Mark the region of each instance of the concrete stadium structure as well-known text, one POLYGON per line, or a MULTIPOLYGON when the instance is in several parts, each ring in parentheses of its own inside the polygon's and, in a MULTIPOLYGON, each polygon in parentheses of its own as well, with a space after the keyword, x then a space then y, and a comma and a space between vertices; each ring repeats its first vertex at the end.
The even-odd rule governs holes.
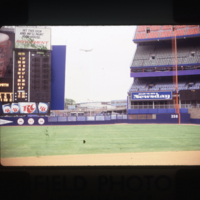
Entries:
POLYGON ((184 98, 182 94, 186 91, 193 91, 199 94, 200 88, 200 32, 199 25, 191 25, 169 26, 162 25, 164 26, 138 26, 134 37, 133 42, 137 44, 137 47, 130 70, 130 75, 133 79, 133 82, 128 92, 127 102, 128 102, 128 115, 143 114, 176 113, 174 97, 176 96, 176 90, 173 78, 175 75, 176 61, 177 59, 178 90, 178 100, 180 113, 190 113, 191 120, 195 119, 200 122, 199 116, 200 106, 200 98, 197 94, 194 98, 184 98), (168 93, 172 97, 168 98, 154 99, 150 97, 152 94, 157 95, 161 94, 164 95, 168 93), (175 39, 177 44, 177 53, 175 50, 175 39), (139 97, 138 95, 144 95, 139 97))

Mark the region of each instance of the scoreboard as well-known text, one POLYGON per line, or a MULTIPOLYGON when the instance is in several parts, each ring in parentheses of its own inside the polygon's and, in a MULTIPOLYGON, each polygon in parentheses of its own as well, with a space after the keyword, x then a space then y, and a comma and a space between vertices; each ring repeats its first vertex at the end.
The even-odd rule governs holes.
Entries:
POLYGON ((39 101, 50 102, 51 100, 51 51, 39 51, 35 50, 30 52, 30 70, 31 68, 30 75, 31 73, 30 80, 30 92, 29 90, 30 101, 38 102, 39 101))
POLYGON ((14 102, 40 102, 38 101, 50 102, 51 98, 51 51, 33 50, 16 49, 13 51, 14 57, 14 66, 13 70, 14 74, 13 78, 14 82, 13 87, 14 98, 14 102))
POLYGON ((14 62, 13 71, 13 86, 14 102, 23 102, 28 101, 28 77, 29 79, 28 75, 29 71, 28 66, 29 61, 28 57, 28 53, 19 50, 15 51, 17 50, 13 51, 14 62))
MULTIPOLYGON (((41 46, 34 45, 31 39, 31 43, 28 47, 27 43, 28 39, 27 38, 20 40, 21 44, 17 46, 16 40, 18 41, 16 37, 15 39, 16 33, 12 32, 8 32, 0 31, 0 93, 1 115, 26 114, 44 114, 46 115, 50 113, 51 93, 51 49, 45 48, 40 48, 41 46), (23 47, 23 41, 25 43, 23 47)), ((35 30, 30 28, 31 31, 28 32, 29 29, 22 29, 20 26, 20 33, 18 30, 18 35, 27 31, 27 35, 29 32, 33 33, 34 31, 38 34, 38 30, 35 30)), ((46 30, 39 29, 41 34, 43 30, 44 32, 49 38, 50 31, 46 30)), ((45 39, 41 37, 37 37, 41 44, 41 42, 45 39)), ((46 44, 51 42, 49 41, 45 41, 46 44)), ((38 41, 35 41, 36 45, 38 41)))
POLYGON ((197 90, 181 90, 180 93, 180 99, 183 100, 200 100, 200 89, 195 89, 197 90))

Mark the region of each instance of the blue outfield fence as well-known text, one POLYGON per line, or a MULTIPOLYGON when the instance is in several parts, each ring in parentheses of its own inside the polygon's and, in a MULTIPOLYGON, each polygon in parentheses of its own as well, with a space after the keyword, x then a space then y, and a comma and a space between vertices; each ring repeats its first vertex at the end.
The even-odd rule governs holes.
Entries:
MULTIPOLYGON (((74 117, 76 116, 70 117, 59 117, 61 116, 53 117, 4 117, 0 117, 0 125, 3 126, 20 126, 29 125, 33 126, 35 125, 39 126, 44 125, 81 125, 106 124, 127 123, 149 123, 174 124, 178 124, 179 120, 178 118, 178 114, 172 113, 160 113, 158 114, 142 114, 122 115, 100 116, 82 116, 74 117)), ((191 123, 200 124, 200 119, 190 119, 190 114, 186 113, 181 113, 181 123, 191 123)))

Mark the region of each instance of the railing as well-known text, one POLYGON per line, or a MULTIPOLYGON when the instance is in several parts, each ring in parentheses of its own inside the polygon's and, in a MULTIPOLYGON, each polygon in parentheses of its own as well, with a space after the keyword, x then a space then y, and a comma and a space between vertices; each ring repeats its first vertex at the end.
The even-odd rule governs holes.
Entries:
POLYGON ((48 117, 48 122, 73 122, 77 121, 81 122, 82 120, 82 122, 87 121, 102 121, 119 120, 126 120, 128 119, 128 115, 123 115, 120 114, 116 115, 106 115, 90 116, 86 115, 88 116, 52 116, 48 117))
POLYGON ((200 108, 200 104, 193 105, 191 104, 181 104, 181 108, 200 108))
MULTIPOLYGON (((132 104, 131 109, 153 109, 153 105, 133 105, 132 104)), ((164 109, 171 108, 175 108, 175 105, 154 105, 154 109, 164 109)), ((181 103, 180 108, 200 108, 200 104, 193 105, 191 104, 182 104, 181 103)))
MULTIPOLYGON (((132 104, 131 109, 153 109, 153 105, 133 105, 132 104)), ((154 108, 157 109, 174 108, 176 107, 173 105, 155 105, 154 108)))

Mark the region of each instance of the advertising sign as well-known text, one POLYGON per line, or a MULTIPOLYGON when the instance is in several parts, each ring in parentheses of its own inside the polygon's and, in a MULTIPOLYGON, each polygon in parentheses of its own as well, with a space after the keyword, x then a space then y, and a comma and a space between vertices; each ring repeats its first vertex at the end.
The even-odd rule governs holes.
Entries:
POLYGON ((127 115, 123 115, 123 119, 127 119, 127 115))
POLYGON ((36 103, 32 102, 25 102, 21 103, 22 102, 18 103, 20 108, 20 113, 27 114, 38 113, 38 112, 37 108, 36 103))
POLYGON ((112 118, 109 116, 105 116, 105 120, 110 120, 112 118))
POLYGON ((99 121, 104 121, 105 120, 104 116, 96 116, 96 120, 99 121))
POLYGON ((10 104, 6 104, 2 105, 2 110, 4 114, 8 114, 11 113, 11 109, 10 104))
POLYGON ((44 118, 39 118, 38 121, 39 124, 42 125, 46 122, 45 121, 44 118))
POLYGON ((111 115, 111 119, 116 119, 116 115, 111 115))
POLYGON ((117 119, 123 119, 122 115, 117 115, 117 119))
POLYGON ((48 117, 48 122, 57 122, 57 117, 48 117))
POLYGON ((170 91, 166 91, 164 92, 133 92, 131 95, 131 99, 134 100, 171 100, 172 98, 172 92, 170 91))
POLYGON ((87 121, 95 121, 95 117, 93 116, 87 116, 87 121))
POLYGON ((82 116, 78 116, 77 119, 77 121, 86 121, 86 117, 82 116))
POLYGON ((2 108, 3 114, 47 114, 49 111, 50 106, 49 103, 43 102, 38 103, 32 102, 21 102, 17 103, 9 103, 2 105, 2 108))
POLYGON ((44 113, 44 114, 48 112, 49 104, 47 103, 42 102, 38 104, 38 107, 39 113, 44 113))
POLYGON ((16 27, 15 34, 15 48, 33 49, 46 50, 51 50, 51 29, 49 28, 38 28, 16 27))
POLYGON ((31 125, 33 125, 35 121, 33 118, 29 118, 28 120, 28 124, 31 125))
POLYGON ((67 121, 67 117, 58 117, 58 122, 66 122, 67 121))
POLYGON ((76 121, 76 117, 68 117, 68 121, 76 121))
POLYGON ((24 119, 23 118, 19 118, 17 121, 17 122, 19 125, 23 125, 24 123, 24 119))
POLYGON ((20 111, 18 103, 12 103, 11 106, 11 113, 15 114, 16 112, 16 114, 19 113, 19 109, 20 111))

